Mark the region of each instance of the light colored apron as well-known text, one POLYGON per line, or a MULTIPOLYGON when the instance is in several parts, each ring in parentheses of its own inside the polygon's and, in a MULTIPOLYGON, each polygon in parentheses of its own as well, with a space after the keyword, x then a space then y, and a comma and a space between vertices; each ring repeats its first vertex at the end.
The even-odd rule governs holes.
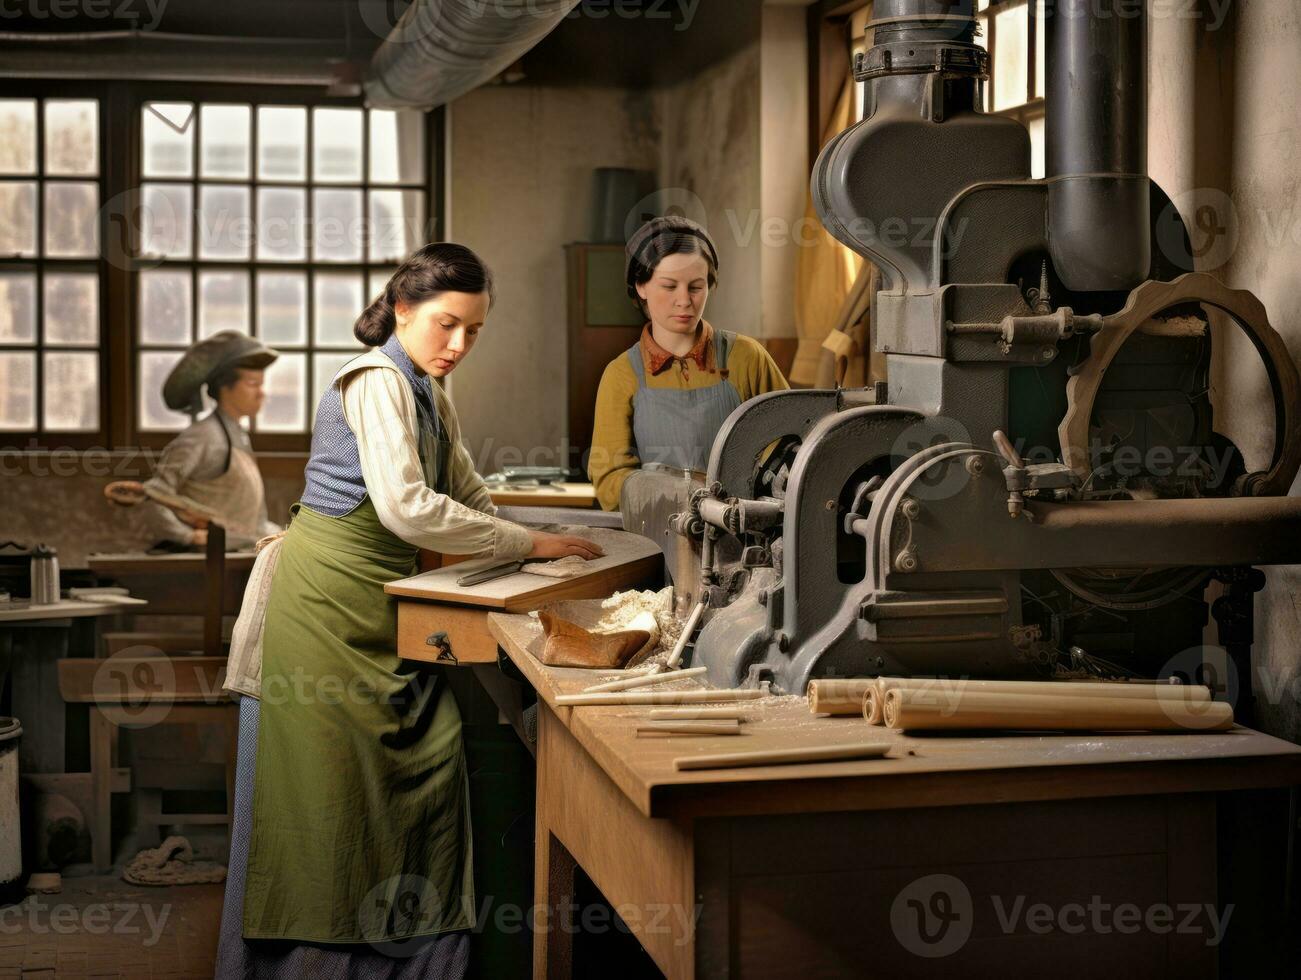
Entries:
POLYGON ((735 334, 717 329, 714 335, 715 359, 720 378, 717 384, 695 390, 648 388, 640 342, 626 352, 638 381, 638 388, 633 400, 633 430, 637 453, 642 465, 656 463, 686 470, 705 471, 714 440, 727 418, 742 402, 739 392, 725 377, 730 350, 735 340, 735 334))
POLYGON ((224 516, 223 526, 230 540, 252 543, 262 536, 265 511, 265 488, 256 460, 251 452, 234 446, 223 420, 216 419, 228 444, 228 459, 226 469, 220 476, 210 480, 186 481, 181 488, 182 494, 224 516))

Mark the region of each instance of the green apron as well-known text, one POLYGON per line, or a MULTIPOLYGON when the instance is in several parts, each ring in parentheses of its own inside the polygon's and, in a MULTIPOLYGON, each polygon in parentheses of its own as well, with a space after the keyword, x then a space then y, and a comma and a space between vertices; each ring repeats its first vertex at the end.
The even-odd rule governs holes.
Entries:
MULTIPOLYGON (((383 585, 414 573, 418 551, 382 526, 369 497, 343 517, 325 516, 296 503, 269 595, 264 632, 261 711, 244 916, 244 937, 330 943, 387 943, 473 927, 474 922, 471 841, 460 713, 439 669, 413 670, 395 654, 396 607, 383 585)), ((447 471, 447 442, 436 422, 438 437, 422 438, 422 460, 436 438, 440 480, 447 471)))

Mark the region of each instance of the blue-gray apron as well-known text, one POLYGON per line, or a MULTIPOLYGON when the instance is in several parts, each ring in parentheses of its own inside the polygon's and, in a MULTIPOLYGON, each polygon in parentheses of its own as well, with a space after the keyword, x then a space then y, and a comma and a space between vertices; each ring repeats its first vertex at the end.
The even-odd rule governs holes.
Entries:
POLYGON ((725 377, 730 350, 735 340, 735 334, 717 329, 714 334, 715 362, 720 377, 718 383, 709 387, 693 389, 648 388, 640 342, 626 352, 639 384, 633 400, 633 430, 638 458, 643 466, 649 463, 659 463, 681 469, 705 471, 714 440, 726 419, 742 402, 739 392, 725 377))

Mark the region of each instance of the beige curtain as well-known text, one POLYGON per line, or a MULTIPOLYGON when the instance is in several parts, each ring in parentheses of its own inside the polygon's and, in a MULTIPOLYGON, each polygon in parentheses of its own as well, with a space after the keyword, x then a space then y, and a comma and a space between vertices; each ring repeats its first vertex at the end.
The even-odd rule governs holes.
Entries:
MULTIPOLYGON (((847 303, 861 278, 865 293, 867 278, 862 275, 866 262, 835 240, 819 223, 810 194, 805 213, 806 226, 817 229, 813 243, 799 249, 797 260, 796 308, 795 312, 798 346, 790 376, 792 384, 808 386, 818 383, 820 368, 826 356, 823 345, 833 331, 842 332, 855 321, 844 318, 854 312, 858 304, 847 303)), ((855 101, 854 78, 850 74, 823 133, 823 145, 852 124, 855 101)), ((851 355, 848 371, 853 374, 851 355)))

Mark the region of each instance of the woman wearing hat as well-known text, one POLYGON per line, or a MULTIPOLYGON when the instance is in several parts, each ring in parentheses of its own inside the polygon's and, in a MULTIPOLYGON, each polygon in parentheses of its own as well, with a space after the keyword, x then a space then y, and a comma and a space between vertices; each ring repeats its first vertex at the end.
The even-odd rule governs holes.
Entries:
POLYGON ((717 283, 718 259, 713 240, 699 224, 682 217, 658 217, 646 223, 629 240, 626 250, 626 279, 629 295, 647 318, 639 342, 605 368, 598 390, 589 473, 603 509, 618 510, 622 487, 628 476, 641 466, 654 462, 689 470, 705 471, 714 438, 731 412, 748 398, 790 387, 764 347, 752 338, 715 328, 702 318, 710 291, 717 283))
POLYGON ((172 507, 151 500, 147 505, 153 540, 181 547, 202 547, 206 542, 206 523, 195 514, 211 515, 226 529, 229 548, 240 550, 281 529, 268 520, 263 481, 241 419, 255 417, 266 400, 263 387, 265 370, 279 355, 249 335, 223 330, 193 346, 177 364, 164 384, 163 397, 168 407, 196 417, 203 407, 202 390, 205 386, 216 407, 210 414, 192 424, 168 444, 148 481, 118 481, 105 488, 106 496, 119 503, 135 503, 147 496, 171 501, 172 507), (187 513, 175 506, 178 501, 200 505, 196 513, 187 513))
MULTIPOLYGON (((582 539, 533 531, 499 518, 461 438, 456 413, 439 384, 469 354, 486 319, 491 299, 491 276, 477 256, 464 246, 436 242, 414 253, 389 280, 384 292, 356 321, 355 335, 372 349, 342 367, 318 405, 305 491, 285 535, 258 558, 277 552, 261 628, 260 680, 246 669, 237 689, 261 698, 241 698, 235 824, 217 977, 460 977, 465 974, 474 910, 466 774, 457 704, 438 669, 417 670, 394 650, 397 609, 384 584, 414 573, 420 547, 448 554, 482 554, 504 559, 601 555, 599 547, 582 539)), ((245 655, 232 648, 232 664, 245 655)))

